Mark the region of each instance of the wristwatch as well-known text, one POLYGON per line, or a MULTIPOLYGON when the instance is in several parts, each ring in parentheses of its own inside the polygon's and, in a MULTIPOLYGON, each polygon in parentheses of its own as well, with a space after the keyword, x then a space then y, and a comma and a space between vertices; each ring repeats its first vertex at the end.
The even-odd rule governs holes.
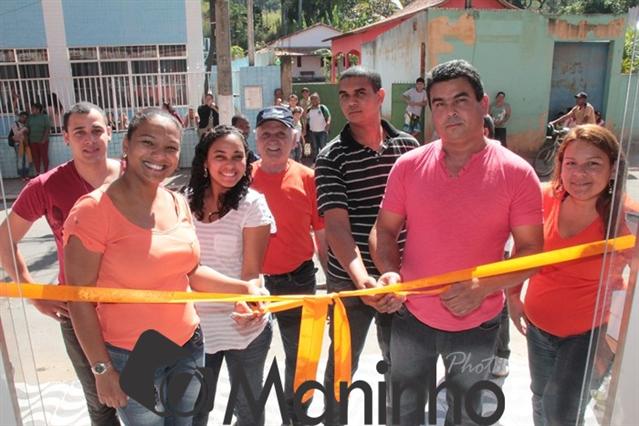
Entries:
POLYGON ((94 375, 100 375, 105 374, 112 365, 110 361, 108 362, 98 362, 93 365, 92 365, 91 369, 94 375))

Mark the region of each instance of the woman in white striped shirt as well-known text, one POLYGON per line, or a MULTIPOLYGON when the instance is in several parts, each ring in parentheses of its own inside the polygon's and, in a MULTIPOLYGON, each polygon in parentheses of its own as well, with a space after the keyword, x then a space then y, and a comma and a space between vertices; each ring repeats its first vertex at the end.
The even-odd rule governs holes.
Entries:
MULTIPOLYGON (((195 221, 195 226, 201 249, 201 263, 230 276, 245 279, 257 278, 260 274, 270 234, 275 232, 275 223, 263 195, 249 188, 251 177, 251 166, 247 162, 248 145, 240 131, 232 126, 220 125, 206 133, 196 147, 188 190, 189 202, 195 221)), ((241 324, 233 319, 234 305, 227 303, 196 303, 205 339, 205 365, 214 371, 213 395, 208 395, 209 400, 214 398, 217 381, 223 359, 227 363, 231 385, 236 387, 242 381, 249 384, 254 398, 258 398, 262 390, 264 365, 272 337, 271 323, 269 317, 256 315, 251 319, 244 318, 241 324)), ((236 425, 264 425, 264 414, 259 420, 254 418, 241 387, 236 400, 228 403, 235 403, 236 425)), ((194 417, 193 425, 207 425, 208 413, 201 413, 194 417)))

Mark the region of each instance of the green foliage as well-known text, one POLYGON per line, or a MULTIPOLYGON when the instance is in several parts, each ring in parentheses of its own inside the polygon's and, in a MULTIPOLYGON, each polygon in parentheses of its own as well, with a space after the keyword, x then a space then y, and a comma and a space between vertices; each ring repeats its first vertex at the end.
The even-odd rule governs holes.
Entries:
POLYGON ((639 32, 636 30, 629 30, 626 33, 625 38, 622 65, 622 73, 637 73, 639 66, 639 32))
POLYGON ((243 58, 245 55, 245 51, 242 47, 237 45, 233 45, 232 47, 231 45, 231 55, 232 59, 234 59, 243 58))
POLYGON ((210 9, 210 5, 209 0, 202 0, 201 3, 202 22, 203 28, 202 27, 203 33, 203 37, 210 37, 211 35, 209 19, 210 13, 209 14, 210 9))
MULTIPOLYGON (((378 21, 395 13, 398 9, 394 2, 387 0, 372 0, 368 1, 348 0, 342 0, 335 8, 333 15, 333 26, 342 31, 347 32, 378 21)), ((407 4, 409 0, 402 3, 407 4)))
POLYGON ((639 5, 639 0, 509 0, 513 4, 525 8, 551 14, 595 14, 599 13, 606 14, 626 14, 629 8, 639 5))
MULTIPOLYGON (((281 0, 282 16, 286 21, 288 33, 290 32, 310 26, 316 23, 321 22, 331 25, 341 31, 349 31, 377 21, 394 13, 399 8, 394 4, 399 0, 285 0, 281 0), (301 3, 302 8, 300 21, 299 7, 301 3)), ((408 4, 411 0, 403 0, 402 4, 408 4)))

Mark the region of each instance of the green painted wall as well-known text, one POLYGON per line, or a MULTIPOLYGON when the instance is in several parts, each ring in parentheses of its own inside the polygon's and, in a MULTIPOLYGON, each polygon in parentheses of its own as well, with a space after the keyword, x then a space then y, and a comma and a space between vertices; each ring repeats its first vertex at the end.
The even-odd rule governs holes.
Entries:
POLYGON ((301 91, 303 87, 308 87, 311 93, 316 92, 319 94, 321 102, 327 106, 331 114, 331 126, 329 134, 329 139, 331 139, 338 135, 346 123, 346 120, 342 113, 339 105, 337 84, 327 83, 305 83, 301 84, 293 84, 293 90, 301 99, 301 91))
MULTIPOLYGON (((420 72, 415 66, 415 58, 420 42, 426 42, 426 69, 451 59, 463 58, 474 64, 480 72, 487 93, 492 99, 498 91, 505 91, 513 112, 508 128, 508 144, 515 151, 527 157, 533 155, 544 140, 550 97, 553 57, 555 42, 610 42, 608 64, 588 64, 588 66, 606 66, 607 81, 604 93, 605 117, 611 128, 618 133, 620 129, 628 77, 619 74, 625 29, 625 16, 604 15, 566 16, 554 19, 525 10, 471 11, 432 8, 416 16, 363 47, 362 63, 375 65, 387 87, 407 80, 397 75, 400 69, 414 75, 420 72), (406 31, 413 31, 414 38, 405 37, 406 31), (390 49, 394 52, 391 60, 387 60, 390 49), (397 58, 403 56, 407 58, 401 63, 397 58)), ((390 105, 385 104, 385 113, 396 120, 402 109, 395 99, 395 94, 390 105)), ((430 137, 432 130, 426 111, 426 140, 430 137)), ((634 129, 635 135, 639 138, 639 129, 634 129)))
MULTIPOLYGON (((395 127, 401 130, 404 125, 404 113, 406 109, 406 102, 402 96, 405 91, 415 86, 415 82, 409 83, 392 83, 391 88, 391 112, 390 121, 395 127)), ((427 107, 422 114, 422 129, 424 124, 424 117, 428 115, 429 111, 427 107)), ((420 142, 424 142, 424 134, 423 130, 421 135, 418 139, 420 142)))

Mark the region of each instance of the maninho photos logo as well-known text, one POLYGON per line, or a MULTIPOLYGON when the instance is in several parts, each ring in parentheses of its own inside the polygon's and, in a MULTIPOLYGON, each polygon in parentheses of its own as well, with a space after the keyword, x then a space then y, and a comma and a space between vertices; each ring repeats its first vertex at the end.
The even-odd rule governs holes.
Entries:
MULTIPOLYGON (((208 368, 194 367, 170 372, 162 383, 156 384, 154 379, 156 370, 174 364, 179 360, 191 358, 189 351, 177 345, 155 330, 147 330, 138 340, 120 376, 120 384, 126 394, 159 416, 190 416, 202 411, 207 412, 213 410, 214 373, 208 368), (200 396, 192 407, 187 411, 176 409, 187 387, 192 380, 198 381, 201 387, 200 396)), ((386 403, 388 391, 386 381, 376 382, 378 406, 377 422, 373 423, 373 387, 366 381, 359 380, 349 384, 343 381, 339 385, 339 402, 335 408, 330 402, 324 412, 316 417, 309 416, 303 408, 302 397, 308 391, 315 390, 324 394, 325 400, 333 401, 333 390, 316 381, 306 381, 297 389, 294 399, 295 414, 302 423, 313 425, 320 424, 331 410, 337 409, 341 423, 348 424, 348 405, 351 392, 358 390, 364 395, 364 425, 385 425, 390 415, 393 424, 399 422, 399 402, 404 389, 393 386, 391 408, 387 410, 386 403)), ((437 405, 437 395, 444 389, 452 395, 454 424, 461 424, 462 408, 471 420, 479 425, 493 425, 500 419, 505 409, 505 397, 499 386, 488 380, 477 381, 464 395, 448 386, 446 382, 417 384, 416 391, 428 394, 429 408, 437 405), (482 392, 491 392, 497 402, 497 407, 491 414, 484 416, 482 412, 477 412, 471 401, 482 392)), ((284 392, 277 362, 273 358, 261 395, 253 395, 243 368, 239 370, 239 381, 232 385, 222 424, 231 424, 238 392, 244 392, 254 418, 259 418, 263 412, 270 392, 274 388, 283 423, 290 422, 287 412, 284 392)), ((429 410, 427 424, 437 424, 436 410, 429 410)), ((379 374, 385 374, 388 367, 383 360, 376 365, 379 374)))

